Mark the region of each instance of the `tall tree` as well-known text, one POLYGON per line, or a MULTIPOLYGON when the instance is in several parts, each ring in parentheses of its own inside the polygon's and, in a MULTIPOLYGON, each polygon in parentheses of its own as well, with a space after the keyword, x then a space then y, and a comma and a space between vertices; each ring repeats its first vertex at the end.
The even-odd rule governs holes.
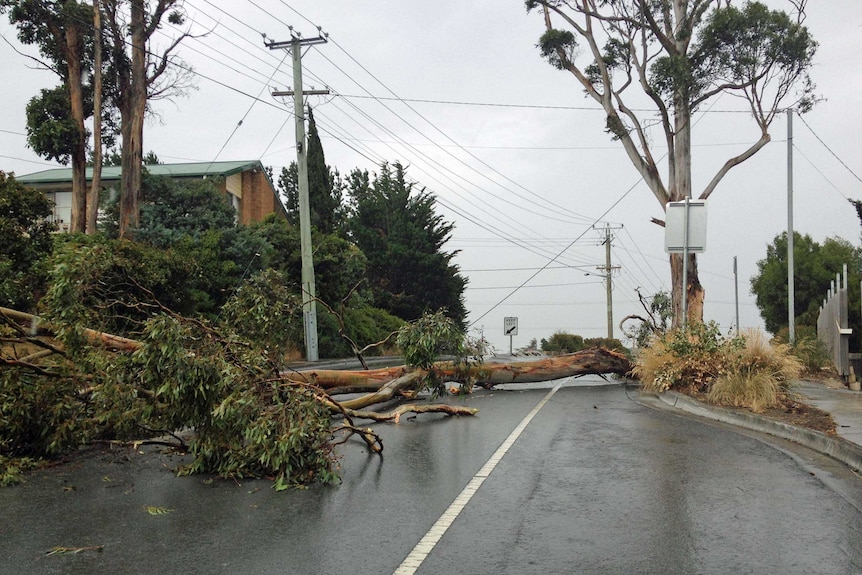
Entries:
POLYGON ((62 81, 62 85, 53 90, 44 90, 28 104, 28 142, 38 154, 63 162, 70 161, 72 169, 72 205, 70 231, 83 233, 86 229, 87 199, 86 181, 87 143, 88 136, 84 122, 89 115, 86 111, 84 81, 92 48, 92 31, 87 27, 92 18, 91 7, 74 0, 0 0, 0 12, 8 12, 10 22, 18 27, 18 40, 29 45, 37 45, 46 67, 54 71, 62 81), (54 120, 48 124, 44 120, 54 120))
MULTIPOLYGON (((761 136, 753 143, 726 161, 701 191, 699 198, 708 199, 729 170, 753 156, 770 141, 769 128, 780 108, 793 107, 804 113, 814 103, 813 88, 808 73, 817 45, 801 22, 805 0, 794 3, 799 13, 796 22, 785 12, 773 11, 758 2, 747 2, 739 9, 729 0, 526 0, 527 10, 541 9, 546 30, 538 43, 542 53, 555 67, 573 74, 588 96, 601 105, 607 116, 606 131, 619 142, 661 206, 692 196, 691 135, 691 114, 707 101, 725 92, 746 99, 761 136), (658 123, 662 130, 661 142, 669 149, 666 179, 660 174, 661 159, 654 154, 650 126, 658 123), (647 99, 655 113, 645 120, 630 103, 634 92, 647 99)), ((690 320, 702 320, 704 292, 698 276, 696 256, 689 255, 686 292, 690 320)), ((674 325, 682 321, 682 255, 670 255, 674 325)))
MULTIPOLYGON (((800 235, 794 231, 794 265, 795 273, 794 306, 797 325, 816 327, 819 308, 836 274, 841 273, 844 265, 848 265, 850 294, 850 301, 859 301, 859 288, 862 277, 862 249, 854 246, 845 240, 838 238, 828 238, 821 244, 815 241, 808 235, 800 235)), ((768 331, 776 333, 788 324, 787 289, 787 236, 786 232, 775 237, 772 244, 768 245, 765 258, 757 262, 758 271, 751 279, 751 292, 756 298, 756 303, 768 331)), ((850 308, 851 325, 854 329, 854 342, 858 341, 860 323, 857 305, 850 308)))
POLYGON ((347 223, 351 237, 368 259, 368 276, 374 293, 375 305, 405 320, 417 320, 424 312, 446 308, 450 317, 462 325, 466 317, 463 295, 467 281, 452 260, 457 252, 444 252, 443 247, 450 238, 454 226, 435 213, 435 197, 424 189, 416 193, 412 183, 407 183, 404 167, 397 163, 392 166, 384 163, 372 181, 367 172, 354 171, 348 179, 352 212, 347 223))
POLYGON ((122 169, 119 229, 120 237, 126 236, 139 225, 143 150, 143 125, 148 99, 165 98, 182 94, 191 87, 190 79, 191 69, 178 61, 174 52, 188 33, 180 33, 159 54, 155 53, 151 41, 152 36, 162 27, 164 19, 178 26, 185 21, 180 9, 181 0, 103 0, 105 32, 108 36, 111 47, 109 57, 116 84, 113 100, 119 111, 121 123, 121 163, 122 169))
MULTIPOLYGON (((308 106, 308 154, 307 154, 310 220, 313 227, 323 234, 329 234, 343 231, 345 212, 343 197, 344 184, 339 173, 326 164, 324 152, 311 106, 308 106)), ((296 162, 291 162, 290 166, 283 168, 278 183, 284 196, 289 220, 295 225, 299 224, 298 205, 298 176, 296 162)))
POLYGON ((93 0, 94 61, 93 66, 93 128, 94 135, 93 169, 90 189, 87 198, 86 221, 86 233, 91 234, 96 233, 97 228, 98 210, 101 187, 101 179, 103 155, 102 132, 102 123, 103 119, 102 110, 103 92, 101 14, 101 7, 100 0, 93 0))

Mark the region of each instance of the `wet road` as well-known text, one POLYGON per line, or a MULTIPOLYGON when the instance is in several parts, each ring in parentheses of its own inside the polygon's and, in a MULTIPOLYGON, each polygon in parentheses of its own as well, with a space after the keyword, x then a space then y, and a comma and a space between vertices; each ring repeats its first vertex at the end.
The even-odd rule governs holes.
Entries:
MULTIPOLYGON (((580 386, 560 388, 538 411, 415 571, 419 573, 519 574, 532 573, 862 573, 862 480, 826 459, 776 443, 780 450, 754 437, 638 405, 634 388, 580 386)), ((235 482, 175 477, 170 471, 180 460, 166 455, 128 453, 104 454, 39 473, 22 486, 0 489, 0 573, 167 573, 392 574, 527 414, 549 394, 548 386, 543 389, 481 392, 462 401, 481 410, 477 417, 456 419, 429 414, 394 425, 377 425, 386 445, 384 457, 367 455, 359 442, 345 445, 341 485, 278 494, 262 481, 235 482), (102 545, 104 550, 46 556, 54 546, 79 547, 102 545), (149 515, 147 505, 171 510, 163 515, 149 515)))

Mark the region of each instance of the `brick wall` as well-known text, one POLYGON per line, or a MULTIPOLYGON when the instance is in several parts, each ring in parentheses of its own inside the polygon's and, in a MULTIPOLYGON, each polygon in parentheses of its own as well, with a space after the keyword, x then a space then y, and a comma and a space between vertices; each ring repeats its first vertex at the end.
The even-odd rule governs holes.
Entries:
POLYGON ((270 185, 268 179, 262 170, 242 172, 242 195, 240 222, 244 224, 259 221, 276 210, 275 197, 275 192, 270 185))

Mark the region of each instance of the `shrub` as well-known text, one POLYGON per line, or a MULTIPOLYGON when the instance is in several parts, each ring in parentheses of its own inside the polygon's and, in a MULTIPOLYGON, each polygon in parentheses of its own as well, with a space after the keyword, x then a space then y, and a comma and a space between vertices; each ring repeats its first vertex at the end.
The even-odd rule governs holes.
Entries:
MULTIPOLYGON (((825 345, 818 339, 815 326, 797 326, 795 342, 791 347, 791 353, 801 361, 805 373, 814 376, 819 375, 826 371, 834 371, 834 366, 825 345)), ((789 330, 785 327, 776 334, 775 341, 786 344, 789 340, 789 330)))
POLYGON ((615 338, 598 337, 596 338, 588 338, 584 340, 584 348, 599 347, 629 355, 630 350, 623 345, 621 341, 615 338))
POLYGON ((579 351, 585 348, 584 340, 582 336, 568 333, 564 331, 557 331, 547 340, 543 338, 541 341, 541 350, 548 353, 555 353, 564 354, 579 351))
POLYGON ((802 363, 792 354, 789 345, 770 342, 762 331, 748 331, 743 336, 746 344, 740 349, 731 351, 725 359, 725 368, 709 389, 708 400, 716 404, 740 407, 748 407, 756 412, 779 406, 782 396, 789 391, 793 380, 799 377, 802 371, 802 363))
POLYGON ((31 309, 44 289, 45 277, 41 262, 51 253, 53 246, 52 232, 55 228, 54 224, 46 222, 46 218, 51 215, 51 203, 43 193, 25 187, 12 176, 0 171, 0 305, 25 310, 31 309))
POLYGON ((720 334, 717 323, 690 323, 684 328, 671 331, 654 338, 650 346, 641 350, 633 372, 641 381, 646 391, 662 392, 672 388, 688 388, 703 392, 721 372, 724 367, 724 353, 730 349, 741 347, 742 341, 737 338, 725 340, 720 334))
POLYGON ((721 337, 716 323, 691 324, 684 329, 679 329, 654 339, 651 346, 641 350, 633 373, 642 380, 644 390, 658 392, 674 388, 707 393, 707 399, 717 404, 751 408, 755 411, 777 406, 782 398, 789 390, 793 379, 798 378, 801 372, 801 362, 791 354, 788 345, 770 342, 762 332, 749 331, 740 336, 729 338, 721 337))

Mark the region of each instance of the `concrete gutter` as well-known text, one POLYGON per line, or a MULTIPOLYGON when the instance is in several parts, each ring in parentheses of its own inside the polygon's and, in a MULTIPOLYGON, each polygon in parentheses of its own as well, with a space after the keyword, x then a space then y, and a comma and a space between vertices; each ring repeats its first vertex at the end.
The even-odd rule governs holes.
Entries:
POLYGON ((641 391, 642 396, 654 398, 668 407, 712 420, 779 437, 799 444, 829 456, 847 465, 854 470, 862 470, 862 446, 839 437, 773 420, 753 413, 739 412, 716 406, 707 405, 678 392, 668 391, 660 394, 641 391))

